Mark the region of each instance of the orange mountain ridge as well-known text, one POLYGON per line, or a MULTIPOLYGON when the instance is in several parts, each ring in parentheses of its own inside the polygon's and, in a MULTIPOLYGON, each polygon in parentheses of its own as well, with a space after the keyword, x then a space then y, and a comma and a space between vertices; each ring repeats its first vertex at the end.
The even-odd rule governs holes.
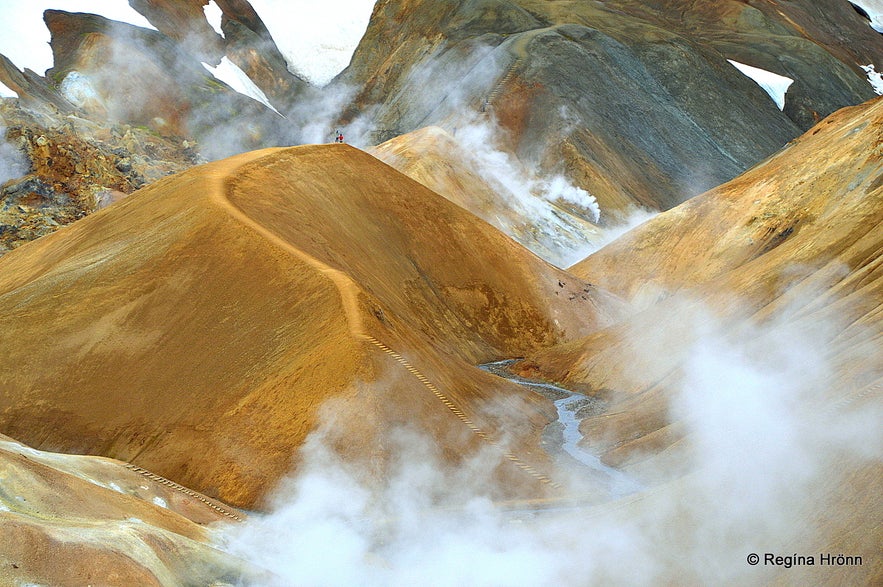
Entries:
MULTIPOLYGON (((518 406, 519 432, 512 441, 525 461, 546 466, 536 438, 553 413, 542 399, 481 372, 472 365, 493 358, 514 356, 583 334, 614 319, 614 299, 544 263, 474 216, 355 148, 333 145, 259 151, 190 170, 147 187, 126 201, 0 258, 0 332, 3 430, 19 440, 44 449, 105 455, 131 462, 238 506, 253 507, 292 468, 295 451, 316 424, 321 404, 338 399, 342 453, 382 456, 383 437, 397 422, 426 430, 452 459, 504 433, 508 427, 497 401, 518 406)), ((535 479, 512 467, 512 474, 528 483, 527 493, 536 494, 535 479)))

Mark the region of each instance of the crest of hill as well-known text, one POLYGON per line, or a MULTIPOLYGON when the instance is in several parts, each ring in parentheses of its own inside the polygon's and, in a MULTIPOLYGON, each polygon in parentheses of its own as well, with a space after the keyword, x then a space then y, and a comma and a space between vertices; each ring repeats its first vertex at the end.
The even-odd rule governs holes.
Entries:
POLYGON ((364 153, 345 145, 266 150, 198 167, 160 181, 82 221, 19 248, 0 259, 0 377, 4 381, 0 424, 5 433, 43 449, 104 455, 129 461, 236 505, 252 507, 291 469, 293 454, 317 423, 320 406, 331 397, 337 399, 342 450, 360 454, 374 451, 394 422, 406 422, 433 435, 449 456, 463 454, 476 440, 459 416, 432 394, 442 388, 449 402, 483 429, 503 432, 508 424, 489 407, 495 397, 507 397, 524 423, 513 446, 533 446, 548 417, 547 406, 517 386, 494 382, 471 365, 491 358, 513 356, 584 333, 612 320, 598 291, 548 265, 476 217, 364 153), (401 352, 396 361, 383 347, 401 352))

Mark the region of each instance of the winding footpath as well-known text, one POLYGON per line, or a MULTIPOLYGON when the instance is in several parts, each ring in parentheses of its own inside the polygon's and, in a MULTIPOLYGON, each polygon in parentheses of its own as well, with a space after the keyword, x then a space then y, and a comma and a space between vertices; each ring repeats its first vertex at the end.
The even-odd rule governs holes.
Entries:
POLYGON ((326 264, 293 245, 268 228, 253 219, 231 201, 230 195, 234 187, 232 180, 237 171, 251 164, 256 164, 267 155, 281 151, 286 148, 276 148, 243 154, 215 164, 214 176, 217 181, 210 195, 216 204, 238 222, 252 230, 283 251, 310 266, 332 282, 338 291, 349 329, 352 336, 373 346, 392 358, 412 376, 461 422, 483 441, 500 449, 504 457, 522 471, 541 483, 559 490, 561 486, 513 453, 503 450, 494 439, 471 420, 462 409, 404 357, 367 332, 358 301, 360 288, 347 274, 326 264))
MULTIPOLYGON (((275 148, 243 154, 221 162, 214 163, 209 175, 214 181, 209 193, 211 200, 233 219, 262 237, 279 249, 313 268, 321 275, 330 280, 339 293, 341 304, 351 335, 379 350, 403 368, 479 439, 497 448, 504 457, 519 469, 540 483, 561 490, 561 485, 538 471, 515 454, 504 449, 478 425, 446 394, 404 356, 368 333, 359 304, 360 289, 357 283, 345 273, 328 265, 294 246, 274 232, 253 219, 231 201, 230 194, 234 187, 233 180, 237 171, 285 148, 275 148)), ((578 446, 579 436, 575 402, 578 394, 547 384, 522 379, 502 372, 503 362, 481 366, 487 371, 534 390, 545 388, 564 397, 554 401, 558 413, 563 435, 562 450, 579 463, 609 478, 611 493, 615 496, 629 495, 640 490, 640 485, 623 472, 603 464, 597 457, 586 452, 578 446)), ((140 467, 124 462, 125 467, 151 480, 183 493, 231 520, 242 522, 243 518, 232 508, 140 467)), ((879 392, 883 386, 883 381, 878 380, 830 406, 828 412, 839 411, 867 396, 879 392)), ((504 79, 509 78, 520 62, 520 58, 513 63, 504 79)))

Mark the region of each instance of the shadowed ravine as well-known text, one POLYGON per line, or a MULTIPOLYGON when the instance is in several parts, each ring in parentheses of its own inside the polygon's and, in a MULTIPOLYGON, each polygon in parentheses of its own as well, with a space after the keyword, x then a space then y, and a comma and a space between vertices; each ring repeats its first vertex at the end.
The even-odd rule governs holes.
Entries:
POLYGON ((581 438, 577 413, 591 399, 581 394, 546 383, 532 381, 515 376, 507 371, 506 367, 517 360, 510 359, 479 365, 482 370, 517 383, 553 401, 558 415, 558 422, 551 423, 544 432, 544 445, 553 449, 549 452, 554 458, 566 455, 581 465, 590 469, 595 478, 600 473, 609 497, 616 499, 635 493, 642 488, 637 481, 627 474, 603 463, 600 458, 582 449, 578 444, 581 438))

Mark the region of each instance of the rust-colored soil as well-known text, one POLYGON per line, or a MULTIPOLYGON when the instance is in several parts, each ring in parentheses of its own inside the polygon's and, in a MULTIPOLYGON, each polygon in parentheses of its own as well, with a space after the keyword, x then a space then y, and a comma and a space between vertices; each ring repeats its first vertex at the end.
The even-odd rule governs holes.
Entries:
POLYGON ((548 484, 536 481, 547 465, 535 439, 552 412, 542 400, 473 368, 478 361, 519 354, 587 332, 605 315, 602 298, 574 279, 544 263, 480 220, 364 153, 345 145, 266 150, 203 166, 159 182, 77 224, 25 246, 0 259, 1 427, 6 434, 43 449, 113 456, 237 505, 254 507, 295 464, 297 449, 317 424, 320 406, 335 397, 340 452, 383 463, 385 435, 400 424, 430 434, 452 460, 505 434, 522 465, 532 461, 536 476, 510 466, 511 491, 542 494, 548 484))

